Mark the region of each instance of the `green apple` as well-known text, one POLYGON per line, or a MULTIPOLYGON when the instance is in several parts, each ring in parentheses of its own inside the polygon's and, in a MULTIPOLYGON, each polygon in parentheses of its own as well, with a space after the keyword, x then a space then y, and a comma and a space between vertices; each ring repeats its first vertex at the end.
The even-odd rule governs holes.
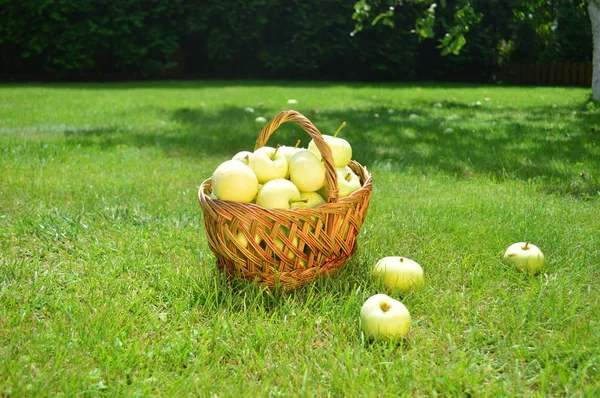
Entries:
POLYGON ((411 323, 411 319, 409 311, 401 302, 390 297, 384 294, 377 294, 367 299, 361 308, 360 315, 362 330, 367 338, 372 338, 376 340, 395 340, 401 338, 406 337, 409 331, 411 323))
POLYGON ((252 155, 252 152, 246 151, 240 151, 242 152, 238 152, 232 159, 232 160, 236 160, 240 161, 245 164, 248 165, 249 160, 249 156, 252 155))
POLYGON ((256 204, 263 207, 268 208, 290 209, 296 203, 302 200, 298 189, 291 181, 281 178, 271 180, 265 183, 256 199, 256 204))
POLYGON ((289 179, 289 164, 292 157, 294 155, 298 152, 302 150, 304 150, 304 148, 300 148, 298 147, 301 141, 299 139, 296 144, 297 145, 293 147, 289 146, 280 146, 279 151, 279 152, 283 154, 288 164, 288 172, 285 178, 289 179))
POLYGON ((290 181, 296 185, 301 192, 311 192, 316 191, 325 185, 325 169, 323 164, 316 154, 308 150, 301 150, 292 156, 289 165, 289 171, 290 181))
POLYGON ((322 196, 317 192, 300 192, 301 200, 300 202, 296 203, 294 207, 309 208, 314 208, 321 205, 326 203, 322 196))
POLYGON ((304 148, 300 148, 299 145, 301 142, 301 140, 297 140, 296 144, 294 147, 290 146, 283 146, 285 145, 280 146, 279 150, 285 157, 288 164, 292 156, 299 151, 304 150, 304 148))
POLYGON ((424 282, 423 271, 420 265, 415 261, 403 257, 393 256, 389 256, 381 259, 377 262, 373 268, 373 275, 375 279, 381 279, 386 286, 391 289, 396 289, 402 292, 418 289, 424 282))
POLYGON ((212 190, 218 199, 225 200, 248 203, 252 202, 257 194, 258 188, 258 180, 255 174, 250 167, 237 160, 228 160, 219 165, 212 175, 212 190))
POLYGON ((288 166, 284 155, 277 150, 280 148, 265 147, 261 147, 248 156, 248 166, 253 170, 257 177, 259 182, 263 184, 268 181, 280 178, 285 178, 288 172, 288 166))
POLYGON ((541 250, 536 246, 528 242, 520 242, 512 244, 508 247, 503 258, 513 264, 518 269, 533 274, 539 273, 544 263, 544 256, 541 250))
MULTIPOLYGON (((333 161, 336 168, 348 166, 352 158, 352 149, 350 144, 345 139, 336 137, 337 135, 342 128, 347 124, 344 121, 333 136, 327 135, 323 135, 323 140, 327 143, 331 150, 333 161)), ((321 159, 322 155, 312 139, 306 148, 313 152, 321 159)))
MULTIPOLYGON (((236 240, 240 243, 242 247, 247 248, 248 248, 249 244, 249 242, 246 236, 242 231, 238 230, 236 234, 236 240)), ((256 244, 260 244, 262 240, 262 239, 258 234, 256 235, 255 235, 253 240, 256 244)), ((246 230, 250 230, 249 226, 247 226, 246 230)))
MULTIPOLYGON (((283 253, 285 244, 284 243, 280 238, 276 237, 274 241, 275 246, 280 250, 281 250, 283 253)), ((293 250, 288 250, 288 251, 287 255, 288 259, 293 260, 296 256, 296 255, 293 250)), ((299 238, 295 235, 293 239, 292 238, 292 243, 294 247, 298 247, 299 243, 299 238)), ((285 231, 285 235, 289 235, 289 229, 281 226, 280 231, 285 231)))
POLYGON ((339 191, 339 197, 343 197, 348 196, 352 193, 362 187, 359 177, 354 173, 350 167, 346 166, 342 168, 336 168, 337 179, 339 191))

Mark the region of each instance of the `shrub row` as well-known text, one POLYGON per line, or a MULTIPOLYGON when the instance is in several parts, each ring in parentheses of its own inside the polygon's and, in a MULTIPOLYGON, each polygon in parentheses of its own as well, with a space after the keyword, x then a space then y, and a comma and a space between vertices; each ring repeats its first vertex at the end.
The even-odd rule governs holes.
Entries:
MULTIPOLYGON (((531 42, 531 37, 515 37, 516 27, 509 32, 507 19, 512 18, 512 11, 499 6, 503 2, 478 1, 485 19, 468 34, 468 44, 458 57, 441 57, 434 41, 419 42, 418 37, 408 32, 420 10, 418 5, 405 4, 394 17, 395 29, 380 25, 370 26, 352 38, 354 23, 351 19, 355 0, 103 0, 0 0, 0 74, 46 74, 55 78, 100 78, 108 76, 148 77, 194 75, 210 75, 264 77, 350 79, 370 80, 383 79, 401 80, 446 78, 485 79, 500 60, 498 43, 510 33, 513 48, 523 49, 516 44, 531 42)), ((581 58, 581 54, 591 50, 591 33, 582 29, 582 13, 578 10, 565 10, 559 15, 560 29, 552 36, 567 42, 545 44, 553 53, 543 48, 535 48, 538 55, 545 51, 555 57, 581 58)), ((441 11, 438 29, 441 33, 453 15, 441 11)), ((529 32, 526 20, 519 29, 529 32)), ((522 51, 529 58, 533 51, 522 51)))

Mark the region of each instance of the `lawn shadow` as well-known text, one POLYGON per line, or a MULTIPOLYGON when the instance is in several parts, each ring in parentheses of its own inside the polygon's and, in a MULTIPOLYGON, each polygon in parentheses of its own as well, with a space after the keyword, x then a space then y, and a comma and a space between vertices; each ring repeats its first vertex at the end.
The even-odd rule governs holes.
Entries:
MULTIPOLYGON (((131 129, 127 127, 118 127, 70 129, 65 131, 64 135, 72 144, 81 145, 98 146, 104 149, 119 147, 154 147, 161 148, 168 156, 179 157, 202 157, 210 155, 227 158, 231 158, 235 153, 244 150, 252 150, 264 124, 255 121, 256 115, 240 107, 229 106, 221 109, 217 112, 210 112, 201 107, 197 108, 180 108, 173 110, 168 110, 158 107, 152 107, 146 110, 172 122, 169 126, 140 129, 131 129)), ((278 134, 277 140, 290 145, 293 128, 284 126, 278 134)), ((275 112, 269 109, 263 109, 260 114, 274 114, 275 112)))
MULTIPOLYGON (((364 165, 421 173, 443 173, 461 178, 484 177, 501 180, 508 177, 528 181, 541 181, 547 191, 583 197, 597 197, 600 190, 600 158, 598 154, 600 142, 598 112, 586 110, 584 103, 575 107, 538 106, 523 109, 470 103, 414 101, 405 107, 391 107, 372 100, 366 107, 337 109, 308 109, 303 112, 323 134, 332 134, 343 120, 348 126, 339 133, 353 145, 353 158, 364 165)), ((140 147, 160 147, 170 156, 201 157, 211 155, 226 159, 243 150, 252 150, 264 123, 256 123, 255 118, 260 115, 269 120, 277 114, 278 110, 266 107, 250 112, 242 107, 228 106, 215 111, 207 111, 202 106, 172 109, 154 108, 149 110, 170 121, 167 127, 153 130, 99 129, 68 130, 64 134, 78 144, 85 143, 110 147, 125 145, 140 147)), ((294 145, 297 139, 301 140, 301 146, 305 147, 311 138, 295 123, 285 123, 277 129, 267 144, 294 145)))
POLYGON ((485 176, 501 180, 508 177, 524 180, 542 180, 547 186, 547 191, 572 194, 581 197, 597 197, 600 190, 600 160, 599 154, 600 136, 597 112, 586 112, 584 105, 573 108, 548 106, 525 109, 504 108, 500 109, 469 104, 445 103, 438 110, 430 103, 415 103, 411 108, 402 109, 379 106, 362 109, 320 112, 315 117, 316 126, 329 126, 326 131, 332 131, 343 119, 349 125, 341 134, 353 145, 353 157, 363 164, 390 168, 396 170, 410 170, 422 173, 441 172, 461 178, 485 176), (565 115, 565 121, 557 120, 556 114, 565 115))

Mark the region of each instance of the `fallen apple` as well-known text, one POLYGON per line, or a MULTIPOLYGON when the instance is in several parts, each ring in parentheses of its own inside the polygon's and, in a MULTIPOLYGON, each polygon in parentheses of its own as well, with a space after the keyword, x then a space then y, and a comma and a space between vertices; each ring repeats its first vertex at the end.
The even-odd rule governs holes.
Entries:
POLYGON ((224 162, 215 169, 212 178, 212 191, 218 199, 225 200, 248 203, 252 202, 257 195, 258 187, 258 180, 255 174, 251 168, 239 161, 235 160, 230 160, 224 162))
POLYGON ((399 301, 384 294, 377 294, 367 299, 361 308, 360 315, 362 330, 367 338, 372 338, 376 340, 395 340, 401 338, 406 337, 409 331, 411 323, 411 318, 408 309, 399 301))
POLYGON ((373 277, 376 279, 381 279, 385 286, 391 289, 396 289, 402 292, 406 292, 411 290, 415 290, 422 286, 424 282, 423 271, 420 265, 415 261, 403 257, 393 256, 389 256, 381 259, 377 262, 373 268, 373 277))
POLYGON ((528 242, 519 242, 513 244, 508 247, 504 255, 504 259, 513 264, 518 269, 533 274, 539 273, 544 263, 544 256, 541 250, 536 246, 528 242))

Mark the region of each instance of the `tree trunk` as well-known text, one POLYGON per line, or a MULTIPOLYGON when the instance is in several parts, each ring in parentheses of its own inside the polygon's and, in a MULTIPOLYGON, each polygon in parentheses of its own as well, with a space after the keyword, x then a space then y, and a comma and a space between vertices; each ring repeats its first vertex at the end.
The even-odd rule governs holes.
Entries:
POLYGON ((593 45, 593 67, 592 88, 593 98, 596 100, 600 100, 600 0, 590 0, 588 8, 592 27, 593 45))

